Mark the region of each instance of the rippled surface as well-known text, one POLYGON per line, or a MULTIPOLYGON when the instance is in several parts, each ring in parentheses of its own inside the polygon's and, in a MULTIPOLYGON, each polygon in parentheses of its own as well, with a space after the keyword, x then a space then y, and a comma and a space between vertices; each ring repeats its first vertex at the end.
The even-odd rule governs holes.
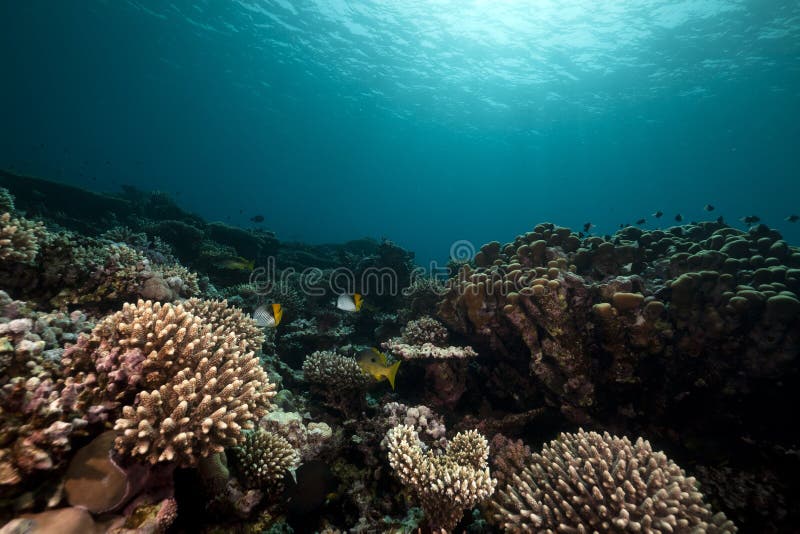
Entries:
MULTIPOLYGON (((633 1, 477 0, 328 1, 238 0, 220 14, 218 2, 182 10, 174 4, 159 10, 132 1, 131 5, 159 18, 183 20, 210 39, 248 39, 247 56, 253 71, 241 82, 258 91, 258 84, 283 83, 266 67, 275 62, 297 64, 312 78, 322 78, 341 85, 341 97, 356 102, 372 102, 407 117, 421 110, 449 120, 476 122, 486 114, 519 113, 545 114, 555 121, 555 114, 571 108, 601 113, 625 100, 653 99, 669 95, 694 98, 713 98, 719 84, 760 73, 767 75, 789 63, 796 74, 800 36, 800 4, 793 2, 748 2, 731 0, 633 1)), ((787 88, 775 85, 768 90, 781 91, 787 88)))

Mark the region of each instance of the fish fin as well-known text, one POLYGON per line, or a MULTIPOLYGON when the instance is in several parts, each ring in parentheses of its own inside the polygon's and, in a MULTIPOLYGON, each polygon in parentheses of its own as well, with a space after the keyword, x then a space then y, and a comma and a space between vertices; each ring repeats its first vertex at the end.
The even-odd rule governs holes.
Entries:
POLYGON ((354 305, 355 304, 356 311, 360 311, 361 308, 363 304, 363 300, 362 296, 358 293, 353 294, 354 305))
POLYGON ((401 361, 396 361, 392 366, 388 368, 388 371, 386 376, 393 390, 395 389, 395 380, 398 369, 400 365, 401 361))
POLYGON ((275 320, 275 326, 277 327, 278 325, 281 321, 283 313, 283 310, 281 304, 277 303, 273 303, 272 305, 273 311, 273 316, 275 320))
POLYGON ((248 270, 254 270, 255 266, 255 260, 250 260, 246 262, 246 264, 248 268, 248 270))
POLYGON ((375 347, 371 347, 371 351, 377 356, 384 365, 388 365, 387 359, 385 354, 381 352, 376 348, 375 347))

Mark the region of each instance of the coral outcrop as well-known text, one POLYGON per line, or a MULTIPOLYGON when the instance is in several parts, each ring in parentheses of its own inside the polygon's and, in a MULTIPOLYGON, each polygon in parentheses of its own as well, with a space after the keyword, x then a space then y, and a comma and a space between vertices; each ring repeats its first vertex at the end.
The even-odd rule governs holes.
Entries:
POLYGON ((688 476, 662 453, 653 451, 649 443, 641 438, 632 444, 628 439, 580 430, 576 433, 564 433, 544 447, 541 453, 531 457, 529 466, 498 490, 494 500, 495 518, 507 532, 592 532, 605 533, 627 531, 652 533, 665 532, 688 532, 733 533, 738 529, 720 513, 714 514, 699 491, 694 478, 688 476))
POLYGON ((725 426, 759 428, 766 423, 760 415, 768 411, 775 393, 754 394, 761 386, 785 376, 800 354, 800 269, 800 252, 783 241, 778 233, 760 225, 743 232, 719 223, 707 222, 651 231, 627 227, 608 239, 594 236, 582 239, 568 229, 544 223, 508 244, 489 243, 449 281, 450 290, 440 302, 439 315, 447 325, 476 343, 490 348, 499 364, 507 363, 521 370, 521 355, 525 354, 534 382, 524 389, 544 391, 572 421, 579 423, 602 417, 670 416, 684 411, 689 403, 713 404, 725 417, 725 426), (731 397, 761 407, 731 414, 731 397), (635 397, 647 399, 633 410, 628 403, 635 397))
POLYGON ((243 484, 248 488, 260 488, 274 491, 279 488, 286 473, 298 466, 300 459, 298 452, 289 441, 280 435, 260 428, 253 431, 246 431, 244 443, 232 449, 234 462, 243 484))
POLYGON ((13 262, 27 264, 32 264, 37 255, 39 248, 39 242, 44 236, 46 232, 42 224, 25 219, 12 217, 10 212, 0 214, 0 262, 13 262))
POLYGON ((303 364, 303 372, 306 381, 327 390, 356 390, 364 388, 368 383, 368 378, 362 371, 355 359, 337 353, 333 351, 316 351, 307 356, 303 364))
POLYGON ((91 335, 66 351, 64 361, 72 378, 89 386, 83 399, 90 412, 109 411, 116 419, 113 427, 120 432, 115 445, 121 454, 142 458, 150 462, 170 461, 183 465, 194 465, 197 459, 238 444, 244 440, 243 430, 254 428, 255 424, 266 412, 274 389, 253 350, 259 346, 260 335, 252 320, 224 302, 189 301, 186 306, 140 301, 136 304, 125 304, 122 310, 108 317, 96 326, 91 335))
POLYGON ((494 491, 496 482, 491 478, 487 461, 489 449, 487 440, 475 431, 458 433, 448 444, 444 453, 437 454, 430 450, 425 451, 414 427, 407 425, 398 425, 387 433, 389 463, 402 483, 421 504, 427 521, 432 528, 452 531, 461 519, 463 512, 490 497, 494 491))

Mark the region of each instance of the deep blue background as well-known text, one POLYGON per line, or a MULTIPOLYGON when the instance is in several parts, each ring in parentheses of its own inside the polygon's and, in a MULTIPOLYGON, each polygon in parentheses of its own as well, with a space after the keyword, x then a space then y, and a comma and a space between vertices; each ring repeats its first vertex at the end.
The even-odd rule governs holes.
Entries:
POLYGON ((530 11, 529 34, 515 25, 522 2, 474 3, 475 11, 447 9, 446 2, 246 2, 87 2, 0 2, 1 81, 0 86, 0 166, 110 192, 125 183, 174 193, 181 205, 208 218, 249 226, 248 218, 259 213, 280 238, 322 242, 385 236, 417 252, 418 260, 444 259, 453 240, 506 241, 544 220, 577 228, 591 220, 601 233, 613 232, 619 223, 635 221, 661 208, 666 225, 677 212, 687 220, 704 218, 703 205, 711 202, 730 223, 753 212, 798 245, 800 228, 782 220, 800 210, 800 2, 684 2, 685 12, 657 10, 658 2, 632 2, 612 15, 593 12, 586 1, 565 3, 583 11, 570 20, 561 12, 530 11))

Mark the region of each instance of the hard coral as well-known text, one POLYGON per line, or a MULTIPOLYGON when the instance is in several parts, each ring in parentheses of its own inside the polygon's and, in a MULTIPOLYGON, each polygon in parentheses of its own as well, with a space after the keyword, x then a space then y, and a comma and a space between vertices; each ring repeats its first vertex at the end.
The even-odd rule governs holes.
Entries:
POLYGON ((541 453, 532 455, 529 465, 498 491, 494 500, 495 518, 507 532, 587 532, 610 533, 624 530, 648 533, 673 532, 698 532, 723 533, 736 532, 737 528, 720 513, 715 515, 703 499, 694 478, 686 476, 682 469, 660 452, 654 452, 648 442, 640 439, 633 443, 626 439, 580 430, 576 433, 564 433, 544 447, 541 453))
POLYGON ((300 460, 298 452, 286 439, 278 434, 261 429, 246 432, 244 442, 233 450, 233 457, 245 487, 252 488, 276 489, 282 481, 286 472, 297 467, 300 460))
POLYGON ((305 380, 326 389, 335 390, 339 389, 352 390, 360 389, 368 385, 368 380, 355 359, 341 355, 332 351, 316 351, 305 358, 303 369, 305 380))
POLYGON ((432 450, 424 451, 418 435, 412 426, 398 425, 387 433, 389 463, 405 487, 420 501, 428 523, 432 528, 452 531, 462 517, 464 510, 472 507, 491 496, 497 482, 491 478, 487 462, 489 448, 486 439, 475 431, 458 433, 450 442, 443 454, 435 454, 432 450))
POLYGON ((0 214, 0 261, 7 262, 32 263, 37 256, 40 239, 45 235, 45 227, 40 223, 21 218, 13 218, 9 212, 0 214))
POLYGON ((228 308, 225 302, 188 302, 186 306, 139 301, 136 305, 128 304, 96 326, 89 339, 68 350, 64 357, 69 373, 77 380, 94 384, 85 402, 97 406, 123 404, 122 413, 115 423, 115 429, 120 431, 115 447, 123 454, 144 458, 150 462, 173 461, 181 465, 194 465, 198 459, 244 441, 242 429, 253 428, 256 421, 266 413, 274 389, 253 350, 258 348, 259 337, 253 321, 236 309, 228 308))

